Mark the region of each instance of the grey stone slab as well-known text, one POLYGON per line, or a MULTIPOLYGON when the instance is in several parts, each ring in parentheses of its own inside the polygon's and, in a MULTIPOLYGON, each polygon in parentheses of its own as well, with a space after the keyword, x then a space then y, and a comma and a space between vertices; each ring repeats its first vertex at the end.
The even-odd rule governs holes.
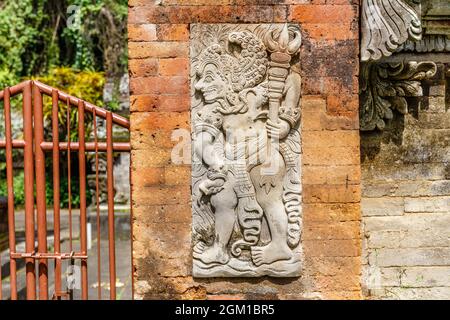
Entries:
POLYGON ((361 198, 361 207, 363 217, 378 216, 400 216, 404 214, 404 198, 386 197, 384 198, 361 198))
POLYGON ((298 63, 294 62, 298 54, 301 43, 300 26, 292 24, 192 24, 191 28, 190 47, 191 69, 191 106, 193 141, 192 189, 193 219, 192 227, 193 249, 193 277, 255 277, 267 275, 277 277, 295 277, 301 274, 302 259, 301 236, 301 171, 300 114, 301 80, 298 63))
POLYGON ((427 266, 446 265, 450 265, 450 250, 446 247, 440 247, 438 248, 406 248, 384 249, 379 249, 370 253, 369 262, 372 265, 376 265, 382 267, 388 267, 427 266))

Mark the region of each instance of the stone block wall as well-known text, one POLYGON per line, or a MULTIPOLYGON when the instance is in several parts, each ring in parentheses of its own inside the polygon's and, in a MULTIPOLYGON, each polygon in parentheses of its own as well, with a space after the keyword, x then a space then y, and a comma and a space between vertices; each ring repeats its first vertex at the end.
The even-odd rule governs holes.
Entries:
MULTIPOLYGON (((363 190, 362 195, 363 234, 364 294, 369 298, 408 299, 450 299, 450 128, 450 63, 437 63, 438 71, 434 78, 423 82, 423 97, 409 98, 409 113, 405 117, 395 113, 393 122, 381 133, 366 133, 361 136, 363 190)), ((419 58, 411 55, 412 60, 419 58)))
POLYGON ((256 298, 293 299, 309 298, 328 299, 358 299, 362 297, 360 287, 361 264, 360 217, 360 149, 358 111, 358 41, 359 0, 129 0, 129 48, 130 66, 132 166, 132 204, 133 210, 135 299, 171 298, 194 299, 215 299, 219 298, 242 299, 256 298), (177 165, 171 161, 172 148, 180 141, 171 139, 174 129, 190 129, 189 63, 189 23, 268 23, 272 22, 295 22, 301 25, 303 41, 301 52, 302 97, 303 223, 302 243, 305 257, 304 269, 301 278, 192 279, 191 246, 191 173, 189 164, 177 165))

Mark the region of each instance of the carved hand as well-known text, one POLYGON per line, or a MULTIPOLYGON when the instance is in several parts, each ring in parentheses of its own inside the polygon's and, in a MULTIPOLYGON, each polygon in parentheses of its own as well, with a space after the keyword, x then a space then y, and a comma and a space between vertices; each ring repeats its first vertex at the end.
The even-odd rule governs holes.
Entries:
POLYGON ((214 180, 206 179, 199 186, 199 190, 205 195, 209 195, 218 193, 224 189, 223 185, 225 181, 222 179, 218 179, 214 180))
POLYGON ((214 171, 221 173, 226 173, 227 169, 227 168, 223 160, 221 159, 216 159, 215 163, 210 166, 210 168, 214 171))
POLYGON ((285 138, 288 134, 290 130, 290 126, 288 122, 284 120, 280 119, 277 123, 272 122, 269 118, 266 123, 266 127, 269 138, 275 137, 276 138, 280 139, 280 140, 285 138))

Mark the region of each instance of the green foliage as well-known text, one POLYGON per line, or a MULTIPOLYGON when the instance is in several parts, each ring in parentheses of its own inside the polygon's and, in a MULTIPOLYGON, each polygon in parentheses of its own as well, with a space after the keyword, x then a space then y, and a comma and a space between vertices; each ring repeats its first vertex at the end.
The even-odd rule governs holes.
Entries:
POLYGON ((103 71, 109 76, 116 76, 127 72, 127 34, 126 29, 127 1, 120 0, 5 0, 0 2, 0 87, 13 85, 25 78, 48 73, 53 67, 68 66, 78 70, 103 71))
MULTIPOLYGON (((68 181, 67 176, 61 176, 60 181, 60 208, 68 208, 69 204, 69 194, 68 181)), ((79 184, 79 180, 72 178, 71 185, 71 198, 72 208, 79 208, 80 204, 79 184)), ((49 206, 53 205, 53 184, 51 178, 46 178, 46 197, 47 205, 49 206)), ((86 195, 87 205, 90 205, 92 196, 92 191, 88 188, 86 191, 86 195)))
MULTIPOLYGON (((34 79, 49 85, 74 96, 99 106, 103 106, 103 88, 105 84, 104 72, 88 71, 80 71, 65 67, 51 69, 47 75, 35 77, 34 79)), ((51 116, 51 100, 50 103, 44 106, 44 115, 48 117, 51 116)))
MULTIPOLYGON (((103 106, 102 94, 105 81, 103 72, 87 71, 77 71, 70 68, 62 67, 53 69, 46 76, 36 77, 35 79, 58 89, 69 94, 94 104, 101 107, 103 106)), ((60 102, 58 110, 59 127, 62 135, 64 134, 67 123, 67 104, 60 102)), ((78 123, 77 108, 72 106, 70 114, 71 134, 72 141, 77 141, 77 129, 78 123)), ((43 106, 44 120, 49 124, 52 116, 52 102, 50 97, 45 97, 43 106)), ((86 122, 86 136, 88 137, 91 131, 92 124, 88 118, 86 122)), ((50 125, 45 127, 50 131, 50 125)))
POLYGON ((107 0, 72 0, 68 2, 68 10, 70 15, 68 18, 68 25, 63 34, 72 44, 75 48, 75 54, 74 61, 72 66, 77 69, 92 70, 96 68, 100 64, 104 63, 104 69, 108 75, 113 76, 122 73, 126 71, 127 61, 126 38, 127 40, 126 23, 126 19, 128 11, 127 1, 121 0, 117 1, 107 0), (98 50, 103 54, 103 61, 98 61, 98 50))
MULTIPOLYGON (((24 206, 25 202, 25 197, 24 172, 22 171, 14 176, 13 182, 14 196, 14 202, 17 207, 24 206)), ((61 208, 68 208, 69 201, 68 186, 68 181, 67 177, 62 176, 60 183, 60 204, 61 208)), ((79 184, 78 180, 76 180, 71 182, 71 188, 72 208, 78 208, 80 204, 79 188, 79 184)), ((50 179, 46 179, 46 198, 48 206, 53 205, 53 185, 50 179)), ((0 196, 7 197, 8 193, 7 188, 6 177, 0 177, 0 196)), ((86 194, 87 202, 89 206, 92 195, 91 190, 87 189, 86 194)))
MULTIPOLYGON (((35 72, 38 67, 37 54, 25 54, 39 48, 39 39, 41 30, 39 28, 46 17, 43 13, 43 1, 22 0, 20 1, 6 1, 0 11, 0 87, 16 84, 21 74, 31 74, 35 72)), ((50 52, 45 52, 46 57, 50 52)))
MULTIPOLYGON (((14 203, 18 206, 23 206, 25 202, 24 183, 24 173, 22 170, 20 173, 15 176, 14 177, 13 181, 14 199, 14 203)), ((0 176, 0 196, 8 197, 6 196, 8 195, 7 188, 7 184, 6 179, 4 176, 0 176)))

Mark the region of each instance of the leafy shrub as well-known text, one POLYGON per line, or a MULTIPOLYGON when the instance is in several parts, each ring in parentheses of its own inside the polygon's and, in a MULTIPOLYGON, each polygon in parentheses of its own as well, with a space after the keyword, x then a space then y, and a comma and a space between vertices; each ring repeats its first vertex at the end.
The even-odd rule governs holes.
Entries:
MULTIPOLYGON (((13 179, 14 201, 17 207, 18 206, 23 206, 25 202, 24 181, 24 173, 22 170, 19 174, 15 175, 13 179)), ((0 196, 2 196, 7 197, 8 193, 7 188, 7 182, 5 177, 0 176, 0 196)), ((0 165, 0 169, 2 169, 1 167, 0 165)))

